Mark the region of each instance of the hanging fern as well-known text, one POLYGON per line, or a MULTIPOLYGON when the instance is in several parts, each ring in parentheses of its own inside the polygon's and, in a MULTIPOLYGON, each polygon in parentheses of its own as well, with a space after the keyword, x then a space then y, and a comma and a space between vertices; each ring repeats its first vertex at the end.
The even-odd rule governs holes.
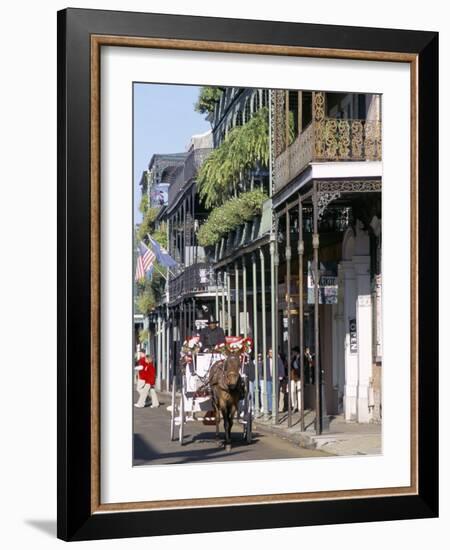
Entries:
POLYGON ((262 108, 245 125, 233 128, 219 147, 210 154, 199 170, 197 181, 200 197, 207 208, 220 205, 237 192, 238 185, 244 174, 258 165, 265 167, 269 164, 269 150, 268 135, 269 131, 268 120, 268 108, 262 108))
POLYGON ((249 221, 255 216, 261 213, 263 203, 267 200, 268 196, 261 189, 256 189, 242 194, 238 197, 230 199, 221 206, 213 209, 207 220, 200 228, 197 235, 198 243, 202 246, 211 246, 218 242, 221 238, 231 231, 235 229, 245 221, 249 221))

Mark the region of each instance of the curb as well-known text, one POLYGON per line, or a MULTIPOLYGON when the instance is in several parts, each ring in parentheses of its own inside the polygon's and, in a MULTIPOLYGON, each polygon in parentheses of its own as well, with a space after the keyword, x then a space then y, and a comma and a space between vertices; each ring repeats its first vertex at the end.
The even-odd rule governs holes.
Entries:
POLYGON ((269 425, 265 423, 261 422, 257 419, 253 419, 254 426, 258 428, 261 432, 265 432, 270 434, 275 435, 280 438, 287 440, 303 448, 310 450, 318 450, 317 442, 315 440, 314 436, 304 432, 297 432, 289 433, 283 428, 278 427, 275 425, 269 425))

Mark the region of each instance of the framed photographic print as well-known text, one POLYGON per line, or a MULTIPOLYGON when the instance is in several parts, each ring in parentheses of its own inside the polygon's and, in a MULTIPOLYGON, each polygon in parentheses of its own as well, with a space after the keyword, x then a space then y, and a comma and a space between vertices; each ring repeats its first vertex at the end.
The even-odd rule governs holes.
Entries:
POLYGON ((430 32, 73 9, 58 12, 58 310, 58 537, 77 540, 433 517, 438 515, 437 208, 437 123, 438 35, 430 32))

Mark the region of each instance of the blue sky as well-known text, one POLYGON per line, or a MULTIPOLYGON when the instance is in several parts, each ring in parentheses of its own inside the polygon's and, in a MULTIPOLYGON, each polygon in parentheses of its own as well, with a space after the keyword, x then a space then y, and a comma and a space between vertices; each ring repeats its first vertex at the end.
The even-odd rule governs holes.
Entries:
POLYGON ((151 156, 155 153, 173 153, 185 151, 191 135, 205 132, 210 128, 210 124, 204 119, 204 115, 195 112, 193 106, 198 97, 200 87, 192 86, 170 85, 135 83, 134 88, 134 166, 135 222, 141 221, 141 215, 138 209, 141 195, 139 183, 142 173, 148 166, 151 156))

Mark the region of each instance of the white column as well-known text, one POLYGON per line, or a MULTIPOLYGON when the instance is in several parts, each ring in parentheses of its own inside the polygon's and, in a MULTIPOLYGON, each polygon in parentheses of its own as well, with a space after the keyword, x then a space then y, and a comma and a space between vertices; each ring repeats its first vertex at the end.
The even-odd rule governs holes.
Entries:
POLYGON ((346 421, 353 421, 357 420, 357 395, 358 373, 358 356, 357 351, 352 351, 350 344, 350 321, 356 318, 356 299, 355 276, 352 261, 342 261, 340 265, 342 270, 344 291, 344 316, 343 320, 345 335, 345 376, 344 399, 344 413, 346 421))
POLYGON ((372 301, 370 283, 370 256, 354 256, 353 261, 356 279, 357 301, 356 311, 358 342, 358 377, 357 400, 357 421, 363 423, 369 422, 371 418, 371 413, 369 407, 369 387, 372 374, 372 301))

